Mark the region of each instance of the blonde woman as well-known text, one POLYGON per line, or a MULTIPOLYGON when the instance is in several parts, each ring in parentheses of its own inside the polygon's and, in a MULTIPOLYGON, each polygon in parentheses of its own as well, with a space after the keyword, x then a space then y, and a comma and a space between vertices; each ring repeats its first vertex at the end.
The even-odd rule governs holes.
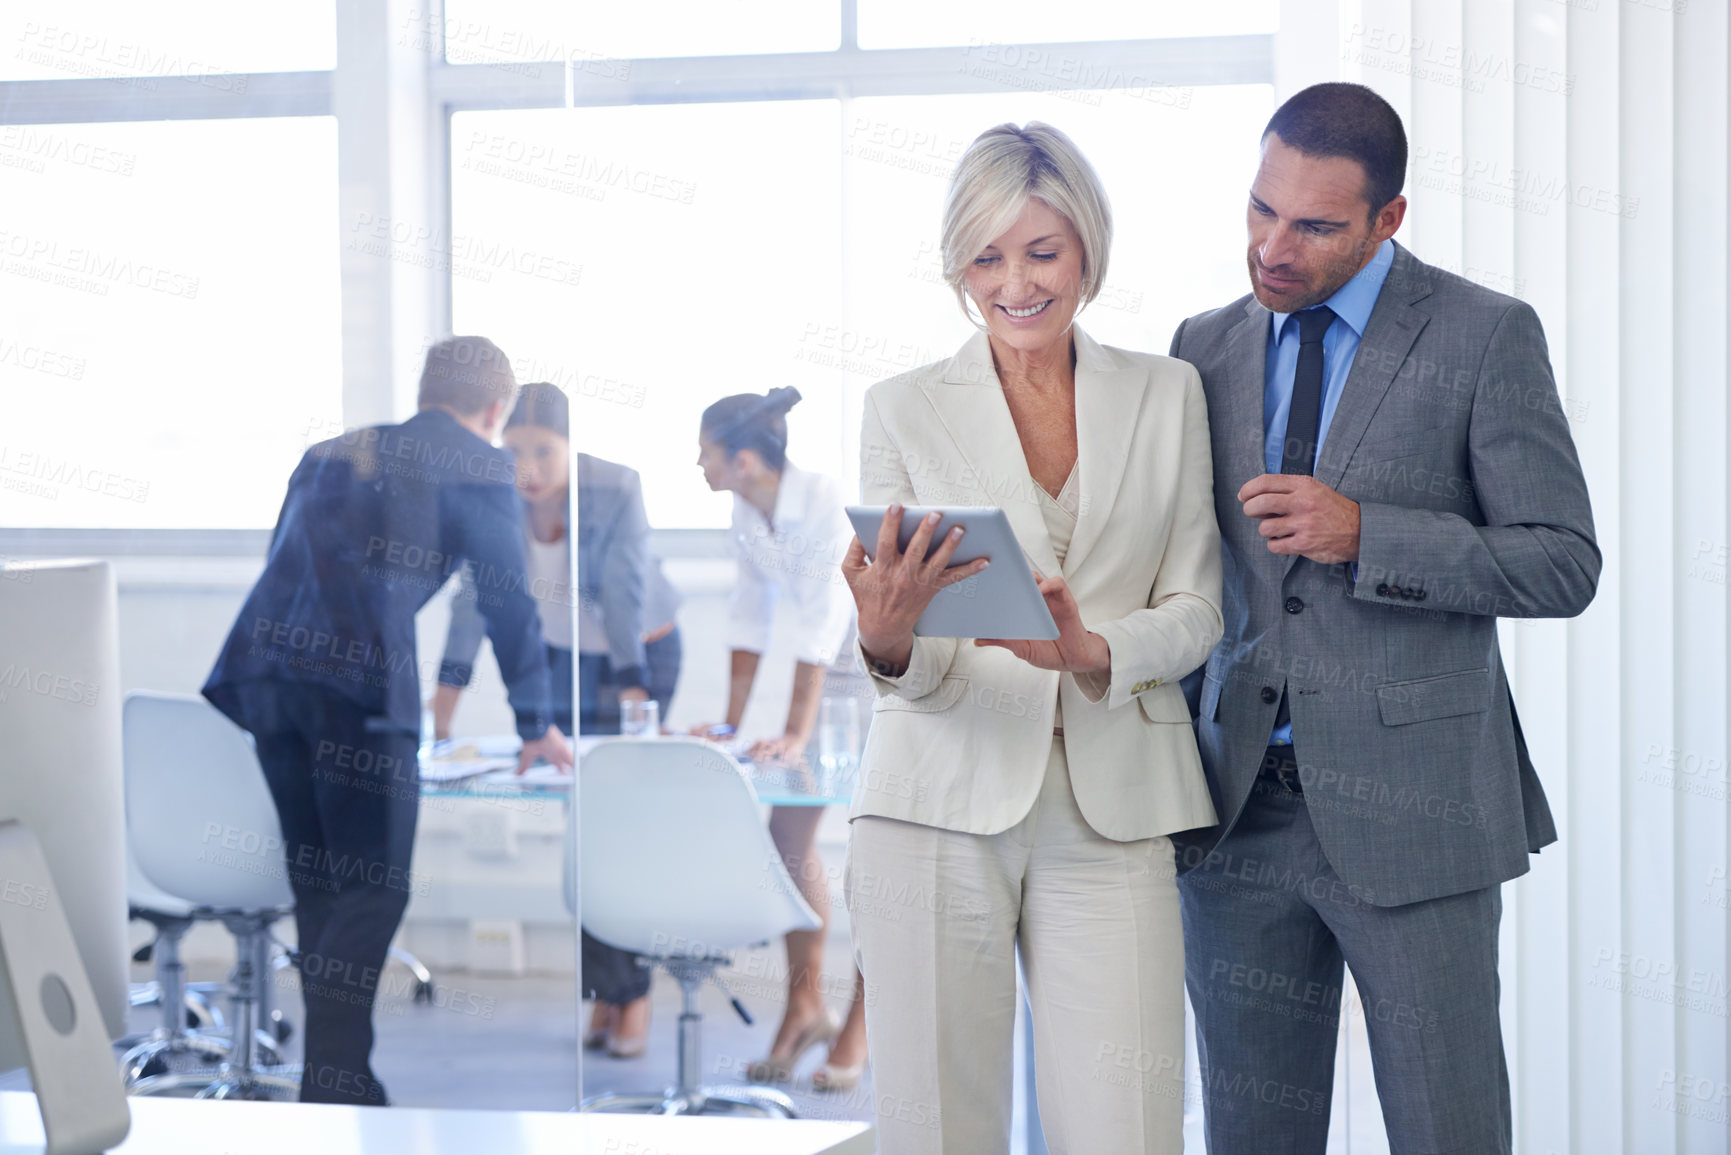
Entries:
POLYGON ((858 642, 878 695, 851 826, 847 890, 861 972, 879 994, 866 1009, 881 1153, 1008 1151, 1017 954, 1031 1002, 1040 1115, 1054 1153, 1181 1151, 1184 953, 1170 834, 1216 822, 1179 680, 1202 663, 1222 632, 1220 555, 1205 404, 1197 372, 1184 361, 1098 345, 1072 322, 1099 291, 1108 263, 1112 215, 1093 168, 1063 133, 1040 123, 992 128, 971 144, 952 178, 942 226, 945 275, 978 331, 952 358, 872 386, 864 402, 861 461, 864 500, 893 507, 870 563, 856 540, 842 565, 858 607, 858 642), (914 637, 913 624, 939 588, 982 570, 984 562, 948 566, 959 537, 946 539, 927 562, 934 520, 922 522, 905 554, 895 545, 901 505, 1001 505, 1036 571, 1061 637, 1044 643, 914 637))

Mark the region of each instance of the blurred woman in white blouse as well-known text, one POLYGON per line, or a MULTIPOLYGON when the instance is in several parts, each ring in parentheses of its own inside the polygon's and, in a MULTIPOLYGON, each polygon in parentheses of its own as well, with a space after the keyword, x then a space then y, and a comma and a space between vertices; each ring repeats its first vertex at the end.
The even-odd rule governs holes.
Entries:
MULTIPOLYGON (((796 467, 787 457, 787 411, 801 399, 798 390, 786 386, 761 394, 727 396, 707 408, 701 417, 698 462, 711 489, 734 493, 732 532, 738 567, 727 635, 731 666, 726 732, 739 728, 777 612, 791 613, 795 666, 791 701, 782 734, 754 743, 750 755, 758 760, 817 763, 815 734, 824 695, 853 697, 865 728, 872 692, 854 659, 854 607, 838 564, 853 536, 838 479, 796 467)), ((828 879, 814 842, 823 806, 773 807, 770 832, 792 878, 825 925, 817 931, 790 933, 786 940, 789 986, 785 1012, 768 1056, 747 1068, 750 1079, 765 1082, 787 1081, 805 1050, 829 1042, 829 1059, 811 1076, 814 1089, 842 1091, 857 1085, 867 1059, 862 985, 855 974, 849 1015, 841 1022, 824 1005, 821 967, 830 909, 828 879)))
POLYGON ((1102 287, 1113 229, 1107 199, 1092 168, 1067 136, 1044 124, 991 128, 965 152, 950 183, 941 232, 945 275, 978 330, 954 357, 874 385, 865 396, 861 458, 864 501, 891 507, 870 563, 857 541, 842 564, 857 601, 859 642, 879 698, 854 803, 846 886, 858 962, 877 995, 868 1009, 880 1153, 1008 1152, 1018 955, 1031 1004, 1038 1102, 1046 1139, 1053 1153, 1175 1153, 1182 1150, 1184 959, 1171 833, 1216 822, 1179 680, 1202 663, 1222 633, 1220 553, 1205 402, 1197 370, 1180 360, 1099 345, 1072 322, 1102 287), (949 566, 960 537, 949 533, 929 559, 935 520, 923 519, 904 553, 895 534, 905 505, 1001 506, 1034 569, 1060 635, 1055 641, 977 641, 914 635, 913 625, 939 588, 981 571, 982 562, 949 566))

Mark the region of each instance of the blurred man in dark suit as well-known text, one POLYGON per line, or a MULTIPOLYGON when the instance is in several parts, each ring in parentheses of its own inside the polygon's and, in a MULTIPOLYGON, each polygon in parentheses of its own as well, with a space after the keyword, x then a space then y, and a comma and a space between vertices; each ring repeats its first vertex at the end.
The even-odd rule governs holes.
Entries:
POLYGON ((415 640, 415 613, 466 560, 477 574, 480 607, 511 697, 525 766, 538 757, 568 769, 571 749, 556 726, 538 612, 525 580, 524 535, 510 455, 492 445, 517 389, 507 357, 485 337, 455 337, 431 347, 421 376, 418 414, 402 424, 357 429, 310 448, 292 476, 262 574, 245 603, 202 692, 216 707, 252 734, 280 816, 290 884, 294 893, 306 1018, 301 1100, 384 1105, 388 1097, 370 1068, 371 1013, 387 951, 416 883, 409 872, 419 795, 417 758, 423 678, 415 640))

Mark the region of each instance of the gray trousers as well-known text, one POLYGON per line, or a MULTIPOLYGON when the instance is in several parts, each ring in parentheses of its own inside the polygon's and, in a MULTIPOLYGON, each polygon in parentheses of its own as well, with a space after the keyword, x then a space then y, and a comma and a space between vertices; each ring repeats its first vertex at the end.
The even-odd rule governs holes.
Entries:
POLYGON ((1236 827, 1205 861, 1179 878, 1186 951, 1187 984, 1196 1020, 1209 1155, 1322 1155, 1326 1147, 1339 1016, 1344 1010, 1363 1015, 1392 1155, 1494 1155, 1511 1151, 1512 1129, 1508 1081, 1500 1031, 1497 962, 1501 896, 1496 887, 1395 907, 1372 907, 1337 877, 1321 850, 1303 796, 1260 777, 1236 827), (1350 966, 1363 1008, 1343 1008, 1343 964, 1350 966))

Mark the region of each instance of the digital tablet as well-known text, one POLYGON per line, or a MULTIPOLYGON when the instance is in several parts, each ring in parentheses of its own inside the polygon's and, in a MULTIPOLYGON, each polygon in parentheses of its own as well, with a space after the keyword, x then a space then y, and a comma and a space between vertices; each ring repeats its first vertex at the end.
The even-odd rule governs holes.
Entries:
MULTIPOLYGON (((1060 634, 1040 592, 1027 559, 1003 510, 996 507, 906 506, 901 517, 898 545, 905 552, 922 518, 935 511, 942 517, 932 536, 931 556, 951 528, 960 524, 965 533, 950 562, 953 567, 983 557, 992 562, 986 570, 938 592, 913 627, 917 636, 1035 640, 1055 640, 1060 634)), ((869 558, 874 556, 887 506, 850 506, 845 510, 869 558)))

